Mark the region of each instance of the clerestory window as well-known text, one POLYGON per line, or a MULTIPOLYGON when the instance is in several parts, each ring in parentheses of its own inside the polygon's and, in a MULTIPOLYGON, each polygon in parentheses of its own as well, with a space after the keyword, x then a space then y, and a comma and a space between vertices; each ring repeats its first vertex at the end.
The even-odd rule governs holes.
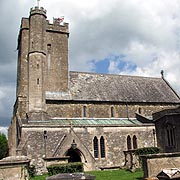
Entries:
POLYGON ((83 106, 83 117, 87 117, 87 107, 85 106, 83 106))
POLYGON ((111 107, 111 117, 114 117, 114 107, 111 107))

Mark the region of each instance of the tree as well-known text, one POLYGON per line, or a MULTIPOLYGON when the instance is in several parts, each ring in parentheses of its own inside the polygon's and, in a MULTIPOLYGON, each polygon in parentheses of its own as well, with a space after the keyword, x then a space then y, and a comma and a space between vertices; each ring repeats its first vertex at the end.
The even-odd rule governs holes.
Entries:
POLYGON ((1 159, 7 156, 8 154, 8 142, 6 136, 4 134, 0 133, 0 159, 1 159))

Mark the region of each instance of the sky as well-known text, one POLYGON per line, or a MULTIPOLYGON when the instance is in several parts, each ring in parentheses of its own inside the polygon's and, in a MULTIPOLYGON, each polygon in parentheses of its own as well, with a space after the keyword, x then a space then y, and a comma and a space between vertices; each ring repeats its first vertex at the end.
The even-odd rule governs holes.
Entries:
MULTIPOLYGON (((180 65, 180 0, 75 0, 40 0, 40 6, 44 7, 47 11, 47 18, 51 23, 54 17, 59 17, 64 16, 64 21, 69 23, 70 36, 69 39, 69 69, 75 71, 81 71, 101 73, 122 74, 142 76, 161 77, 160 71, 164 69, 164 75, 166 79, 179 94, 180 92, 180 80, 179 82, 180 73, 179 69, 180 65)), ((17 40, 21 19, 23 17, 29 17, 30 8, 37 5, 37 0, 0 0, 0 5, 1 9, 0 14, 0 79, 0 128, 0 132, 4 131, 5 127, 9 126, 11 120, 13 107, 15 101, 16 87, 17 40)))

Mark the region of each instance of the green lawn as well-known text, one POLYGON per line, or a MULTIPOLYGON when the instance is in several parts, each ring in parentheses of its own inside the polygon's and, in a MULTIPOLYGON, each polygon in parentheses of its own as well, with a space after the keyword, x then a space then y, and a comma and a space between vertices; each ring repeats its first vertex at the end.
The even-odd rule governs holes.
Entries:
MULTIPOLYGON (((91 174, 96 176, 95 180, 142 180, 143 175, 143 171, 141 170, 137 170, 136 172, 132 173, 128 171, 124 170, 106 170, 102 171, 96 171, 86 172, 87 174, 91 174)), ((33 180, 45 180, 46 177, 48 177, 48 175, 45 175, 41 176, 36 176, 31 179, 33 180)))
POLYGON ((137 170, 137 171, 133 173, 129 171, 123 170, 107 170, 103 171, 98 171, 88 172, 86 173, 92 174, 96 176, 96 179, 94 180, 142 180, 143 174, 142 170, 137 170))
POLYGON ((43 176, 38 175, 40 176, 35 176, 30 179, 33 180, 44 180, 48 177, 47 173, 46 175, 41 175, 43 176))

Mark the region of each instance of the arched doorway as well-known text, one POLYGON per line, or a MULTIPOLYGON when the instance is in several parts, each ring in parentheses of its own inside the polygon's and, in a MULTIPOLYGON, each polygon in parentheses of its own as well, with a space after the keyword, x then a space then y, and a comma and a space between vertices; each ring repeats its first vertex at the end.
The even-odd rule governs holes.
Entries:
POLYGON ((71 157, 68 159, 68 162, 81 162, 81 158, 80 155, 81 157, 80 152, 77 148, 75 149, 71 148, 67 151, 66 156, 67 156, 71 157))

